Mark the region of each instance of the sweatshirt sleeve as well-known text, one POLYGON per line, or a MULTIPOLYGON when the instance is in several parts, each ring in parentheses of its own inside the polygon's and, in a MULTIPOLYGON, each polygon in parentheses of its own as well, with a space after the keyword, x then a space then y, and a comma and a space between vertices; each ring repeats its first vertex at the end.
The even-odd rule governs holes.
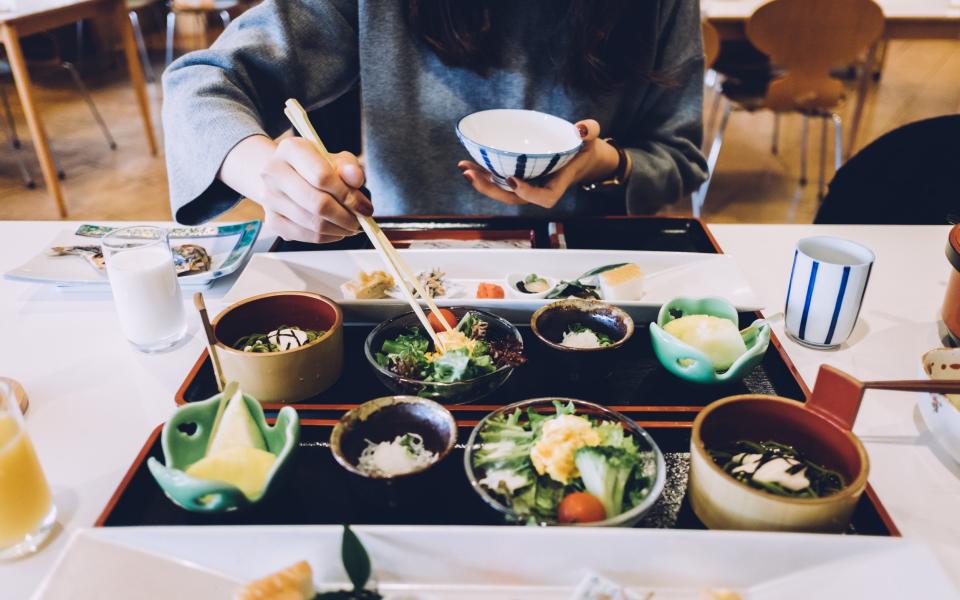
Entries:
POLYGON ((629 215, 655 212, 665 203, 672 203, 694 191, 707 178, 707 163, 699 148, 702 140, 703 84, 704 63, 698 0, 677 0, 663 17, 655 70, 668 81, 650 85, 624 142, 632 161, 632 167, 626 186, 626 208, 629 215))
POLYGON ((189 53, 173 63, 163 75, 164 100, 162 113, 171 205, 175 219, 183 224, 196 224, 210 219, 231 208, 241 196, 216 178, 229 151, 246 137, 260 134, 275 137, 288 127, 283 111, 286 98, 295 97, 309 109, 326 104, 347 92, 357 82, 359 70, 356 0, 267 0, 236 19, 209 49, 189 53))

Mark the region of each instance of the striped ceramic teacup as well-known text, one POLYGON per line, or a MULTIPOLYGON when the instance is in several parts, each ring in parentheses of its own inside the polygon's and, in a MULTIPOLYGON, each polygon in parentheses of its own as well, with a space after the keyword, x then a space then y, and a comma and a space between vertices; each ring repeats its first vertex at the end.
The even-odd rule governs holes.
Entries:
POLYGON ((796 341, 815 348, 829 348, 838 346, 846 340, 854 329, 875 258, 870 249, 848 240, 826 236, 818 236, 799 240, 794 254, 788 287, 785 310, 785 331, 796 341))
POLYGON ((476 112, 462 118, 457 124, 456 131, 458 137, 475 162, 490 172, 494 182, 504 189, 511 190, 505 181, 510 176, 523 180, 530 180, 550 174, 563 166, 577 154, 583 142, 576 127, 570 122, 555 116, 537 111, 516 109, 493 109, 476 112))

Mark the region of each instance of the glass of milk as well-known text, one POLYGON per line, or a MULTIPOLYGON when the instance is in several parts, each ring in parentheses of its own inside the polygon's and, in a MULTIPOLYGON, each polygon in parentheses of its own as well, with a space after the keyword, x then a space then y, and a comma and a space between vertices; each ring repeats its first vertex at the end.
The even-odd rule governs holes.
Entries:
POLYGON ((102 237, 102 245, 106 268, 122 330, 131 344, 141 351, 149 353, 165 351, 175 346, 186 335, 187 323, 166 229, 139 226, 114 230, 102 237))

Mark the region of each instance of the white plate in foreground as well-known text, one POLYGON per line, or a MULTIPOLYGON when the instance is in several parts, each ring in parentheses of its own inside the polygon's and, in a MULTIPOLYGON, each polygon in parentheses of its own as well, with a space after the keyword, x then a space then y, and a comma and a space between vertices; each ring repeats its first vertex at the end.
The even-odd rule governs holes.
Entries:
MULTIPOLYGON (((362 526, 355 529, 368 550, 379 591, 390 600, 567 599, 586 573, 596 572, 641 595, 654 591, 653 599, 703 599, 705 589, 727 588, 737 591, 744 600, 840 599, 867 598, 873 600, 919 598, 926 600, 955 599, 958 593, 930 551, 922 544, 901 538, 767 533, 612 529, 546 529, 515 527, 452 527, 362 526)), ((177 598, 229 599, 228 582, 253 580, 304 559, 310 562, 320 589, 343 589, 347 580, 340 563, 340 526, 252 527, 141 527, 86 530, 77 534, 34 598, 41 600, 136 597, 141 600, 177 598), (173 595, 145 584, 162 575, 176 581, 180 592, 173 595), (83 596, 78 592, 95 587, 113 592, 83 596), (56 595, 57 590, 73 590, 70 596, 56 595)))
MULTIPOLYGON (((525 322, 535 310, 552 300, 513 297, 508 290, 506 299, 475 299, 477 283, 483 282, 496 283, 507 289, 506 277, 513 273, 534 273, 559 280, 573 279, 592 269, 609 264, 632 262, 639 265, 644 274, 645 294, 640 300, 616 303, 638 320, 654 320, 661 305, 678 296, 718 296, 728 300, 741 311, 753 311, 763 308, 732 256, 718 254, 632 251, 524 249, 470 249, 464 250, 399 250, 400 254, 415 273, 439 267, 461 292, 455 297, 437 299, 440 306, 462 305, 491 310, 515 322, 525 322)), ((372 250, 256 253, 223 300, 230 304, 251 296, 276 291, 312 291, 326 296, 340 303, 348 321, 378 322, 409 310, 403 300, 346 300, 339 287, 362 271, 384 270, 379 253, 372 250)))
MULTIPOLYGON (((181 286, 191 288, 208 286, 216 279, 232 273, 244 265, 258 237, 261 227, 261 221, 251 221, 242 223, 221 224, 193 227, 170 227, 170 245, 174 247, 184 244, 194 244, 202 246, 211 257, 211 268, 208 272, 178 277, 181 286)), ((37 283, 53 284, 62 288, 107 289, 109 282, 105 272, 96 269, 79 255, 51 256, 48 251, 52 246, 100 246, 99 237, 93 234, 81 235, 76 234, 86 228, 103 231, 113 228, 90 225, 82 225, 74 229, 64 229, 36 255, 23 264, 5 273, 6 278, 37 283)))

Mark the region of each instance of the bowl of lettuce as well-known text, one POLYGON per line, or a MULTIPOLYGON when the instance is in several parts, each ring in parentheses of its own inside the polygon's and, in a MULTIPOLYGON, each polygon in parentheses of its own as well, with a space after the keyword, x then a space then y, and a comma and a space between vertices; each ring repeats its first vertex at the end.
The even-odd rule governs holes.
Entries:
POLYGON ((663 455, 650 435, 628 417, 599 405, 569 398, 539 398, 507 405, 489 414, 472 431, 466 445, 465 470, 472 487, 487 504, 504 515, 509 523, 540 525, 634 526, 656 502, 663 490, 666 476, 663 455))
POLYGON ((453 307, 443 310, 453 314, 453 338, 460 338, 445 353, 437 353, 430 338, 413 312, 406 313, 384 322, 371 331, 365 342, 365 354, 378 379, 396 394, 421 396, 445 404, 459 404, 477 400, 495 391, 509 378, 515 368, 525 361, 522 337, 516 327, 504 319, 488 312, 462 307, 453 307))

